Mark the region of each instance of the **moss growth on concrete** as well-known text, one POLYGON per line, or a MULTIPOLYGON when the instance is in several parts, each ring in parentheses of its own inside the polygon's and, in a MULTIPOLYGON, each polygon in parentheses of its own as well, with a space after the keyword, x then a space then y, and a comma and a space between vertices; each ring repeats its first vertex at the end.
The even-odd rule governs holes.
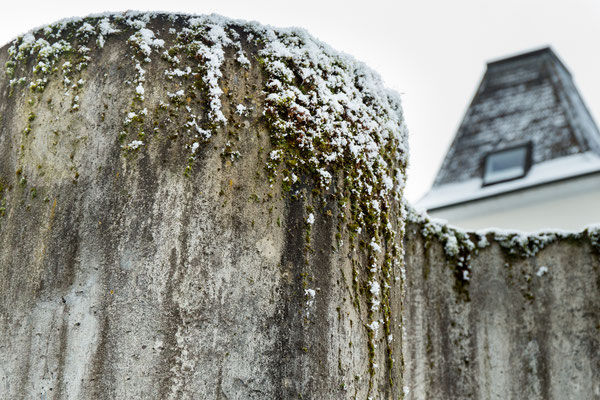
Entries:
MULTIPOLYGON (((424 245, 426 249, 434 243, 440 244, 443 248, 447 263, 452 268, 455 279, 455 290, 464 300, 469 301, 469 284, 471 269, 470 260, 478 254, 480 249, 486 248, 493 243, 501 249, 507 262, 507 267, 510 268, 513 262, 535 257, 542 249, 559 241, 566 241, 580 245, 587 241, 595 252, 600 252, 600 230, 596 227, 590 227, 580 232, 552 231, 529 233, 491 229, 474 232, 468 232, 441 222, 430 219, 428 215, 417 212, 407 203, 407 221, 416 225, 424 239, 424 245)), ((533 300, 531 286, 531 274, 525 271, 520 271, 525 285, 521 291, 526 298, 533 300)), ((425 277, 428 271, 424 270, 425 277)))
MULTIPOLYGON (((174 141, 181 150, 182 174, 194 178, 194 167, 213 149, 219 152, 225 169, 245 156, 239 132, 250 127, 248 121, 255 121, 268 133, 270 148, 259 151, 264 164, 259 166, 273 190, 265 200, 280 192, 289 202, 301 201, 305 204, 304 255, 306 264, 313 259, 313 224, 329 219, 335 220, 337 251, 348 251, 353 266, 352 281, 356 311, 363 316, 368 342, 370 388, 377 368, 388 367, 389 382, 394 382, 391 338, 392 312, 390 290, 403 269, 402 241, 404 222, 399 218, 407 158, 406 132, 398 95, 384 88, 378 76, 360 63, 327 47, 300 30, 276 30, 255 24, 229 20, 217 16, 203 17, 142 13, 125 13, 64 21, 21 36, 11 43, 5 70, 10 79, 10 95, 22 90, 32 107, 23 134, 31 138, 32 123, 43 124, 48 110, 54 112, 55 102, 42 100, 45 90, 59 84, 69 104, 69 113, 79 113, 88 93, 89 67, 113 40, 126 44, 126 54, 120 54, 120 64, 106 69, 105 73, 119 74, 123 83, 123 95, 129 97, 127 110, 120 110, 123 124, 112 132, 125 162, 131 164, 150 155, 152 148, 174 141), (263 87, 250 87, 251 97, 232 82, 228 75, 263 87), (381 361, 375 350, 380 344, 385 347, 381 361)), ((21 164, 27 168, 26 152, 34 139, 22 140, 21 164)), ((103 124, 112 109, 105 103, 97 119, 103 124)), ((71 180, 79 182, 79 171, 72 155, 71 180)), ((55 133, 50 141, 55 147, 62 139, 55 133)), ((35 198, 38 190, 31 187, 30 198, 35 198)), ((25 173, 18 177, 26 185, 25 173)))

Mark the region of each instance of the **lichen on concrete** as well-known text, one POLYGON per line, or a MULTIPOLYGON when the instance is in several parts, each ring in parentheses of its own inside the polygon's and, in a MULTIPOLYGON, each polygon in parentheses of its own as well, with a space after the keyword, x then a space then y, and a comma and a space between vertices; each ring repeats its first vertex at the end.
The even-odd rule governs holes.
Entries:
POLYGON ((259 399, 270 398, 521 398, 581 398, 599 391, 597 352, 599 229, 591 227, 580 233, 550 232, 531 234, 503 231, 468 232, 430 219, 402 202, 407 158, 406 131, 398 96, 383 87, 380 78, 361 63, 328 47, 301 30, 275 28, 213 16, 128 12, 65 20, 24 34, 0 49, 0 180, 0 336, 0 398, 72 398, 259 399))
POLYGON ((495 230, 468 232, 417 212, 407 204, 406 259, 403 318, 404 330, 403 351, 405 363, 404 381, 406 398, 524 398, 533 399, 564 398, 595 398, 600 391, 600 387, 591 376, 599 376, 597 342, 600 296, 600 276, 597 227, 590 226, 581 232, 550 231, 533 233, 495 230))
POLYGON ((2 218, 0 223, 2 302, 2 335, 12 337, 1 349, 0 387, 11 397, 89 398, 255 398, 364 398, 398 397, 402 374, 400 344, 398 291, 401 284, 403 223, 399 217, 407 156, 406 131, 397 94, 384 88, 379 77, 359 62, 337 52, 300 30, 276 29, 221 17, 129 12, 66 20, 24 34, 0 50, 1 135, 2 218))

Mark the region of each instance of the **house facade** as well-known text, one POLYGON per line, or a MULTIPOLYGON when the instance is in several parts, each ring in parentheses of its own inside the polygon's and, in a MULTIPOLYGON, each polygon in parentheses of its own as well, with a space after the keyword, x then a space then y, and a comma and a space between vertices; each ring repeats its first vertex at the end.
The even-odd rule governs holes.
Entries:
POLYGON ((487 63, 486 72, 462 122, 430 190, 416 205, 425 208, 431 216, 448 220, 450 224, 470 229, 478 229, 492 227, 532 231, 546 229, 580 230, 587 225, 600 222, 600 133, 573 82, 571 74, 550 47, 487 63))

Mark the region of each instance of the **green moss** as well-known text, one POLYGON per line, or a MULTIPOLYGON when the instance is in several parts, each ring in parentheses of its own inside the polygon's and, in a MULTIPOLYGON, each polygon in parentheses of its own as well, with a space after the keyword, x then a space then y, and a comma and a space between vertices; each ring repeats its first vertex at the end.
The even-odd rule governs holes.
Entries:
POLYGON ((597 254, 600 254, 600 229, 595 229, 589 228, 585 230, 586 235, 588 239, 593 251, 597 254))
MULTIPOLYGON (((360 75, 348 84, 356 86, 357 98, 368 112, 359 117, 349 108, 331 115, 332 126, 321 126, 305 115, 291 97, 268 95, 279 94, 276 81, 287 91, 309 97, 317 93, 317 85, 310 79, 302 79, 304 69, 308 68, 324 79, 352 77, 358 72, 336 55, 323 51, 327 66, 311 64, 310 57, 296 60, 265 51, 269 38, 256 31, 259 53, 253 53, 264 79, 265 87, 253 87, 256 93, 266 92, 267 100, 261 95, 252 101, 259 108, 265 100, 264 116, 259 122, 268 130, 270 147, 266 150, 261 147, 257 154, 262 160, 267 182, 279 185, 287 201, 301 200, 306 204, 305 215, 316 214, 318 223, 333 223, 337 250, 350 249, 352 268, 353 303, 359 314, 363 310, 369 321, 383 319, 383 331, 390 334, 392 308, 389 289, 401 256, 401 234, 397 234, 391 223, 398 217, 406 160, 399 133, 370 127, 399 122, 390 118, 388 109, 394 111, 395 104, 387 108, 377 103, 377 94, 362 86, 360 75), (344 135, 372 139, 378 157, 367 158, 364 151, 357 153, 335 145, 341 141, 339 126, 344 126, 344 135), (287 76, 270 67, 279 61, 293 73, 287 76), (367 284, 377 282, 382 288, 378 298, 372 295, 367 284), (375 125, 363 121, 375 115, 380 117, 375 125), (380 302, 380 309, 373 311, 375 302, 380 302), (389 178, 393 181, 393 191, 389 186, 389 178)), ((209 63, 205 63, 203 51, 216 43, 207 34, 209 27, 200 24, 168 38, 168 45, 160 51, 164 63, 183 72, 189 65, 190 70, 181 76, 165 74, 166 89, 179 94, 170 96, 154 108, 146 111, 144 94, 131 90, 129 105, 118 140, 123 145, 129 137, 145 141, 160 140, 160 133, 187 151, 194 145, 204 145, 224 128, 224 124, 214 118, 211 100, 215 96, 206 77, 209 63), (151 115, 150 121, 146 121, 145 115, 151 115)), ((78 79, 96 51, 95 36, 78 33, 82 20, 52 28, 53 44, 58 43, 56 52, 48 60, 36 47, 14 53, 4 67, 11 79, 26 78, 33 92, 43 92, 52 74, 62 76, 64 86, 73 93, 71 112, 79 109, 78 95, 85 83, 78 79), (24 70, 29 58, 43 63, 36 66, 32 76, 24 70)), ((132 38, 136 31, 119 18, 111 17, 111 21, 128 41, 136 68, 132 88, 144 81, 140 70, 149 60, 139 42, 132 38)), ((221 150, 221 156, 225 164, 239 160, 243 156, 237 149, 241 125, 232 118, 227 142, 221 150)), ((311 261, 313 234, 317 231, 310 222, 304 225, 304 255, 306 264, 311 261)), ((184 158, 184 175, 191 177, 201 147, 195 146, 184 158)), ((370 332, 369 340, 370 386, 374 375, 375 340, 370 332)), ((301 43, 300 37, 285 33, 279 39, 290 39, 290 43, 301 43)), ((123 146, 125 160, 134 160, 136 152, 123 146)), ((392 367, 392 347, 384 342, 390 371, 392 367)), ((221 86, 226 98, 233 98, 234 89, 221 86)), ((29 133, 36 114, 31 113, 24 134, 29 133)), ((135 66, 124 64, 120 74, 131 73, 135 66)), ((98 18, 87 18, 88 24, 97 25, 98 18)), ((262 201, 271 201, 274 193, 268 193, 262 201)), ((260 202, 258 195, 252 195, 249 201, 260 202)), ((23 41, 19 39, 13 45, 17 50, 23 41)), ((308 108, 308 114, 313 115, 319 110, 308 108)), ((341 88, 333 88, 332 93, 341 93, 341 88)), ((99 117, 104 122, 105 111, 99 117)))
POLYGON ((229 141, 228 140, 221 152, 221 157, 224 161, 228 161, 233 162, 239 159, 240 157, 240 152, 236 150, 233 150, 233 144, 229 141))

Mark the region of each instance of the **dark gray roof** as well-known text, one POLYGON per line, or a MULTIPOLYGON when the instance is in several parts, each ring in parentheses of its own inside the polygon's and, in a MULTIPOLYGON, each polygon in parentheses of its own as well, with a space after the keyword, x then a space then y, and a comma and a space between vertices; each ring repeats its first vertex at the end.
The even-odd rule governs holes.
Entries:
POLYGON ((600 134, 572 81, 570 73, 549 47, 488 63, 487 70, 438 173, 433 187, 459 182, 482 176, 482 159, 489 152, 529 142, 533 144, 532 165, 564 156, 591 151, 600 155, 600 134))

